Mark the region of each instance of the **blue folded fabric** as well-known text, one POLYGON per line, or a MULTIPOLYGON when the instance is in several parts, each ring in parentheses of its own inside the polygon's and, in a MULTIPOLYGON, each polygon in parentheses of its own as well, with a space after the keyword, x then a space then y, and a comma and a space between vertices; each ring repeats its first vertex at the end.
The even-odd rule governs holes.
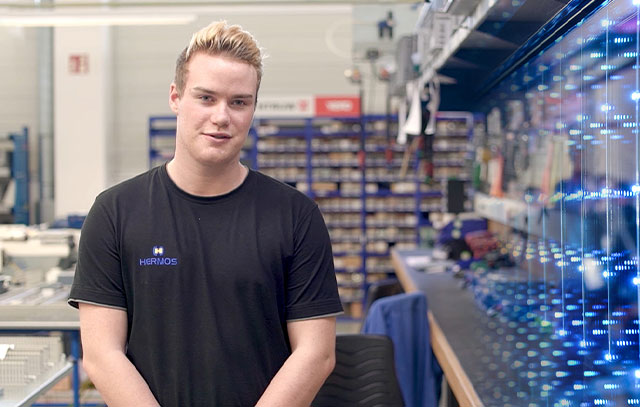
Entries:
POLYGON ((442 371, 432 352, 430 342, 430 333, 427 315, 427 301, 423 293, 418 292, 385 297, 374 301, 367 314, 361 333, 386 335, 390 337, 394 345, 394 353, 397 375, 406 407, 437 407, 442 377, 442 371))

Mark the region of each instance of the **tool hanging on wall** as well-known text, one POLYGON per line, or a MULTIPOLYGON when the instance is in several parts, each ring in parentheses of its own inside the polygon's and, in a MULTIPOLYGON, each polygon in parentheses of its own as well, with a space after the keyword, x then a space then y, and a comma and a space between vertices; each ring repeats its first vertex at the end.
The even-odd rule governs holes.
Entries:
POLYGON ((440 103, 440 84, 437 74, 433 79, 427 84, 423 90, 423 100, 425 101, 423 111, 423 118, 424 128, 421 133, 424 137, 423 150, 424 169, 425 183, 431 184, 434 179, 433 144, 436 131, 436 119, 437 113, 440 103))
POLYGON ((418 176, 424 176, 424 182, 429 184, 433 182, 434 176, 433 151, 433 141, 435 134, 435 124, 437 112, 440 102, 440 84, 436 75, 434 79, 427 83, 422 88, 408 87, 407 89, 412 99, 408 115, 403 127, 403 132, 407 135, 413 135, 413 139, 409 147, 405 152, 400 172, 402 177, 404 177, 408 168, 410 159, 417 151, 417 159, 419 160, 418 171, 418 176))

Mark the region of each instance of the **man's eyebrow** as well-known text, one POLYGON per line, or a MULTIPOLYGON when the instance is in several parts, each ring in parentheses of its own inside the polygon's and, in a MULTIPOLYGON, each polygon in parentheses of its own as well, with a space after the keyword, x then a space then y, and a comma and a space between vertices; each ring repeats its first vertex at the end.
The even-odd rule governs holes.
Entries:
MULTIPOLYGON (((191 90, 198 92, 214 95, 216 95, 219 93, 212 90, 206 88, 200 87, 195 87, 191 90)), ((232 95, 233 98, 247 99, 254 98, 254 94, 235 94, 237 95, 232 95)))
POLYGON ((206 88, 200 87, 195 87, 191 89, 194 91, 201 92, 203 93, 216 94, 216 92, 212 90, 206 88))

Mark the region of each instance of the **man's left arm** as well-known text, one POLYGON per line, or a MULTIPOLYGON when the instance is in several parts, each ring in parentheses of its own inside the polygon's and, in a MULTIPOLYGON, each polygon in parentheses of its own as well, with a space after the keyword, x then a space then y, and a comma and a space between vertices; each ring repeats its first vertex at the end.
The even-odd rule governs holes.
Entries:
POLYGON ((292 353, 274 377, 256 405, 258 407, 309 407, 314 398, 326 379, 333 370, 335 362, 336 317, 321 317, 312 319, 293 321, 287 323, 287 327, 292 353))

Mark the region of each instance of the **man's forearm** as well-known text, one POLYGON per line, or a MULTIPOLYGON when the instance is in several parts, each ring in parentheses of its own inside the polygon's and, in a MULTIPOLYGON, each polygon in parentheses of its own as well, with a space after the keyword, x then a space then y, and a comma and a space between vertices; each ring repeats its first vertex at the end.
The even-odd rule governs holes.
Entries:
POLYGON ((92 381, 109 407, 129 407, 133 406, 148 407, 158 407, 159 403, 154 397, 147 384, 135 367, 123 353, 114 351, 91 358, 84 357, 83 365, 89 376, 92 381))
POLYGON ((332 357, 321 354, 307 353, 301 350, 298 352, 294 352, 285 362, 271 382, 256 405, 258 407, 309 407, 320 388, 334 367, 334 361, 332 357))

